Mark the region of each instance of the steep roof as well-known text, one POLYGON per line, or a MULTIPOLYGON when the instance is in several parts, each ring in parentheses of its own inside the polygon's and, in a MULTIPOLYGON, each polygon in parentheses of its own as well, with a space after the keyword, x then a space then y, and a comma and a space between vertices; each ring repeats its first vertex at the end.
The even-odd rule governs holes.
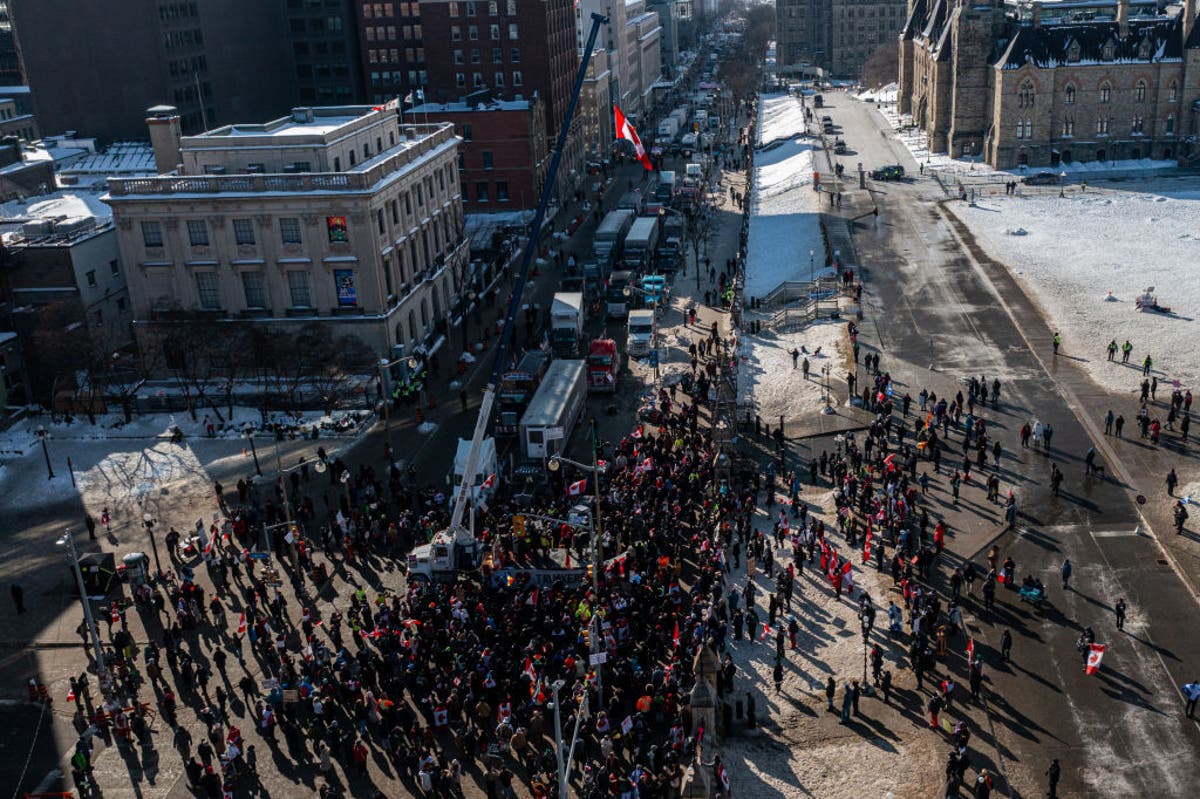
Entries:
POLYGON ((1121 37, 1119 26, 1115 21, 1098 21, 1074 24, 1054 24, 1035 27, 1024 25, 1016 29, 1012 40, 997 59, 996 64, 1005 69, 1017 69, 1028 62, 1042 69, 1068 65, 1151 63, 1178 61, 1182 59, 1181 22, 1178 18, 1155 18, 1147 20, 1130 20, 1127 36, 1121 37), (1112 43, 1112 58, 1105 58, 1105 46, 1112 43))
POLYGON ((927 0, 916 0, 907 18, 904 26, 901 31, 901 38, 905 40, 910 40, 914 38, 922 27, 928 11, 928 5, 927 0))

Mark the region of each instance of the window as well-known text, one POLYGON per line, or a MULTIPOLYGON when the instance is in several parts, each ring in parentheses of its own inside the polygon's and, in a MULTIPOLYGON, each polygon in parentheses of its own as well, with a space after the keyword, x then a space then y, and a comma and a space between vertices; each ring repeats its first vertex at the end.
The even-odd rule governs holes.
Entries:
POLYGON ((97 281, 96 274, 95 270, 89 270, 86 274, 86 279, 88 287, 94 287, 97 285, 97 281))
POLYGON ((503 88, 505 85, 505 73, 501 72, 495 72, 494 75, 495 88, 503 88))
POLYGON ((492 64, 499 65, 503 64, 503 52, 502 48, 493 48, 492 51, 493 56, 492 59, 492 64))
POLYGON ((241 274, 247 308, 266 308, 266 295, 263 272, 259 271, 248 271, 241 274))
POLYGON ((496 198, 498 202, 508 202, 510 198, 509 193, 508 185, 506 181, 498 181, 496 184, 496 198))
POLYGON ((461 41, 461 29, 459 25, 451 26, 451 41, 461 41))
POLYGON ((119 264, 118 260, 114 259, 109 262, 110 272, 111 275, 115 276, 119 275, 119 264))
POLYGON ((473 138, 472 131, 472 125, 469 123, 464 123, 462 127, 462 134, 464 141, 471 142, 473 138))
POLYGON ((281 243, 286 244, 302 244, 300 223, 298 218, 280 218, 281 243))
POLYGON ((1107 117, 1098 117, 1096 124, 1096 133, 1103 136, 1108 134, 1109 120, 1107 117))
POLYGON ((1109 41, 1105 43, 1102 49, 1102 60, 1107 61, 1113 60, 1115 53, 1115 45, 1114 41, 1110 39, 1109 41))
POLYGON ((378 232, 381 236, 385 234, 386 230, 385 225, 385 217, 383 209, 377 209, 376 213, 377 217, 377 226, 378 232))
POLYGON ((472 17, 476 16, 476 3, 471 0, 466 1, 466 14, 468 17, 472 17))
POLYGON ((465 74, 461 72, 457 72, 455 80, 457 88, 464 88, 466 84, 465 79, 465 74))
POLYGON ((1069 137, 1074 135, 1074 122, 1073 118, 1069 117, 1063 120, 1062 125, 1062 136, 1069 137))
POLYGON ((500 40, 500 27, 497 23, 490 26, 490 38, 493 40, 500 40))
POLYGON ((453 63, 457 65, 462 65, 464 62, 464 57, 462 49, 455 49, 453 52, 453 63))
POLYGON ((519 40, 519 27, 517 23, 509 23, 508 28, 508 38, 511 40, 519 40))
POLYGON ((1143 134, 1144 126, 1144 116, 1140 115, 1134 115, 1131 125, 1131 134, 1135 135, 1139 135, 1143 134))
POLYGON ((476 182, 476 201, 480 203, 484 203, 488 202, 488 198, 489 184, 486 182, 476 182))
POLYGON ((516 0, 506 0, 506 14, 510 16, 515 16, 517 13, 516 0))
POLYGON ((468 28, 468 36, 471 41, 477 41, 479 37, 478 30, 478 26, 474 25, 470 25, 468 28))
POLYGON ((240 246, 245 245, 251 245, 255 244, 255 239, 252 220, 248 219, 234 219, 233 224, 236 244, 240 246))
POLYGON ((456 18, 460 16, 459 8, 457 2, 449 2, 449 17, 456 18))
POLYGON ((1032 82, 1026 81, 1020 88, 1018 92, 1018 107, 1023 108, 1031 108, 1034 104, 1035 94, 1032 82))
POLYGON ((1136 84, 1135 91, 1135 101, 1140 102, 1144 102, 1146 95, 1146 91, 1147 87, 1145 81, 1140 81, 1136 84))
POLYGON ((210 272, 198 272, 195 276, 200 307, 207 310, 217 310, 221 308, 218 279, 216 273, 210 272))
POLYGON ((141 224, 144 246, 149 247, 163 247, 163 237, 160 223, 156 221, 143 221, 141 224))
POLYGON ((1166 135, 1174 135, 1175 119, 1174 114, 1169 114, 1165 121, 1164 131, 1166 135))
POLYGON ((473 87, 478 88, 482 88, 486 86, 484 81, 483 74, 479 72, 475 72, 473 75, 473 87))
POLYGON ((288 270, 287 275, 292 307, 299 308, 311 307, 308 272, 296 270, 288 270))
POLYGON ((477 49, 471 49, 471 62, 473 65, 477 65, 481 63, 481 52, 477 49))
POLYGON ((1105 81, 1100 88, 1100 102, 1107 103, 1111 101, 1111 85, 1105 81))
POLYGON ((1144 60, 1150 59, 1151 49, 1151 43, 1148 37, 1143 37, 1143 38, 1139 45, 1138 52, 1138 58, 1144 60))
POLYGON ((188 220, 187 227, 190 245, 194 247, 209 246, 209 240, 206 223, 201 220, 188 220))
POLYGON ((519 64, 521 60, 520 48, 516 47, 510 48, 510 60, 512 64, 519 64))
POLYGON ((493 156, 493 152, 486 150, 482 152, 483 167, 486 171, 494 168, 493 156))
POLYGON ((514 71, 512 75, 512 83, 514 87, 518 87, 523 86, 522 72, 518 71, 514 71))
POLYGON ((488 4, 488 12, 489 16, 498 16, 498 4, 495 0, 491 0, 488 4))
POLYGON ((1076 87, 1072 84, 1068 84, 1064 92, 1064 104, 1069 106, 1075 104, 1076 98, 1076 87))
POLYGON ((349 241, 347 220, 345 216, 328 216, 326 219, 328 242, 333 243, 344 243, 349 241))

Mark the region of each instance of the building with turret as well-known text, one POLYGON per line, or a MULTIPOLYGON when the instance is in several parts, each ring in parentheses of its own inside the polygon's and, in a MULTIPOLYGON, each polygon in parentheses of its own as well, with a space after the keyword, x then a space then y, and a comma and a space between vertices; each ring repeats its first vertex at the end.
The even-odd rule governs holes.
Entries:
POLYGON ((996 168, 1051 167, 1077 162, 1149 159, 1188 160, 1196 154, 1197 102, 1200 98, 1200 39, 1195 30, 1196 0, 1186 0, 1185 5, 1161 7, 1153 0, 1081 0, 979 4, 960 0, 914 0, 900 37, 898 109, 927 134, 931 151, 960 156, 978 156, 996 168))

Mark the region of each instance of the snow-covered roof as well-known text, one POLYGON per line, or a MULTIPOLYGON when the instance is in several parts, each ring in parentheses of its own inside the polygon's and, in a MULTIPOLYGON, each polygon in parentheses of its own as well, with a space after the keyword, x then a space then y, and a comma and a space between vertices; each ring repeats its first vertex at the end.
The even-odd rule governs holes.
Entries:
POLYGON ((452 112, 457 113, 499 111, 528 111, 530 107, 530 100, 500 100, 492 99, 486 102, 472 103, 462 101, 443 103, 430 102, 415 106, 405 111, 405 116, 410 118, 415 114, 434 114, 452 112))
POLYGON ((1127 33, 1122 37, 1119 24, 1114 21, 1075 22, 1037 27, 1025 25, 1016 28, 1014 37, 996 63, 1003 69, 1017 69, 1029 63, 1041 68, 1064 66, 1166 62, 1182 60, 1183 50, 1180 20, 1162 17, 1129 21, 1127 33), (1107 47, 1111 47, 1111 57, 1105 58, 1107 47))
POLYGON ((112 209, 100 200, 100 194, 81 191, 59 191, 49 194, 31 198, 24 201, 15 200, 0 204, 0 216, 5 221, 31 221, 45 219, 95 217, 99 223, 112 219, 112 209))

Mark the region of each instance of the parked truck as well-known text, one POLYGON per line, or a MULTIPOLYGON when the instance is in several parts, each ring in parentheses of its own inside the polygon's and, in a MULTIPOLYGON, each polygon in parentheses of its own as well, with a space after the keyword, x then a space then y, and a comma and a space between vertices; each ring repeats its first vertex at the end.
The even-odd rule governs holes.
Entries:
POLYGON ((642 310, 631 310, 628 315, 627 352, 632 356, 644 356, 652 352, 655 322, 653 310, 649 309, 642 310))
POLYGON ((550 312, 550 337, 552 350, 557 358, 577 358, 580 354, 580 346, 583 333, 585 310, 584 300, 582 292, 560 292, 555 294, 552 300, 550 312))
MULTIPOLYGON (((551 549, 548 558, 536 553, 531 558, 521 562, 495 562, 492 550, 479 540, 467 541, 448 532, 436 533, 430 543, 415 547, 407 557, 407 579, 413 582, 453 582, 463 575, 477 573, 482 584, 491 588, 498 588, 516 584, 547 588, 557 583, 567 586, 577 586, 585 580, 585 568, 577 558, 572 560, 565 549, 551 549)), ((526 520, 519 514, 513 517, 524 527, 526 520)))
POLYGON ((549 356, 543 351, 536 349, 525 354, 515 368, 502 373, 497 387, 494 435, 499 438, 511 438, 518 433, 520 420, 542 380, 549 362, 549 356))
POLYGON ((630 307, 638 307, 641 295, 636 292, 627 297, 624 292, 630 286, 633 276, 631 272, 623 270, 612 271, 605 292, 605 298, 608 317, 624 318, 627 314, 630 307))
POLYGON ((657 137, 660 144, 668 144, 674 141, 679 132, 680 126, 678 119, 671 117, 667 117, 658 125, 657 137))
POLYGON ((618 370, 616 343, 612 338, 601 337, 593 340, 590 345, 587 359, 588 369, 588 391, 599 393, 614 393, 616 389, 618 370))
POLYGON ((584 360, 557 360, 551 364, 520 422, 521 454, 529 460, 542 461, 562 452, 581 413, 586 399, 587 388, 586 367, 584 360))
POLYGON ((671 170, 658 171, 658 180, 655 189, 655 199, 664 206, 669 207, 674 197, 676 189, 676 173, 671 170))
POLYGON ((635 219, 625 239, 623 258, 623 263, 629 271, 640 272, 649 271, 653 266, 659 235, 659 218, 655 216, 646 216, 635 219))
POLYGON ((636 215, 634 211, 617 209, 609 212, 604 218, 594 234, 593 243, 595 257, 600 261, 610 261, 615 262, 619 259, 626 234, 636 215))
POLYGON ((664 218, 658 244, 656 265, 659 272, 672 273, 677 270, 684 254, 683 244, 684 232, 684 219, 678 214, 670 214, 664 218))

